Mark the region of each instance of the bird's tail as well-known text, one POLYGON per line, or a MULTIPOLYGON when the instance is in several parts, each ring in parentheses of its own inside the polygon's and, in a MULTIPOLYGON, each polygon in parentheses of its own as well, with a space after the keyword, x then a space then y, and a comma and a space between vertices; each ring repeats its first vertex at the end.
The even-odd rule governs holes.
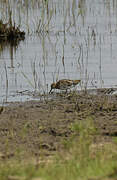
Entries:
POLYGON ((82 81, 80 80, 75 80, 74 79, 73 84, 76 85, 82 81))

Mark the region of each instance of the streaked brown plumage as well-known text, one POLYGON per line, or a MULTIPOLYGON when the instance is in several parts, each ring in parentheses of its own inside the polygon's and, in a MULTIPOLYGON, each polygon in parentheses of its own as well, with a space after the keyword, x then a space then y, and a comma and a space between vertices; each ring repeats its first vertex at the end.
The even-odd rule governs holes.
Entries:
POLYGON ((58 82, 54 83, 51 84, 51 89, 49 93, 51 93, 52 89, 56 89, 65 90, 69 89, 75 86, 82 81, 80 80, 71 80, 67 79, 64 79, 60 80, 58 82))

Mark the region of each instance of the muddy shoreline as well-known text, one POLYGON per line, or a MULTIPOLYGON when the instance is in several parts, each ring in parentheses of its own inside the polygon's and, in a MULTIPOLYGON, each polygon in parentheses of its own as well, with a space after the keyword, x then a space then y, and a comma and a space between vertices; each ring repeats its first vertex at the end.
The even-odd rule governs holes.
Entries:
MULTIPOLYGON (((91 118, 98 132, 95 136, 95 143, 106 142, 112 142, 113 137, 117 135, 117 95, 109 96, 104 93, 100 93, 96 95, 87 94, 81 93, 60 94, 58 93, 54 99, 41 101, 32 101, 21 103, 10 103, 7 107, 3 107, 0 112, 0 157, 2 160, 12 158, 19 154, 23 157, 27 157, 40 156, 41 153, 45 156, 51 155, 57 151, 61 150, 63 147, 63 141, 69 139, 73 134, 71 127, 72 123, 77 123, 83 121, 86 123, 89 118, 91 118)), ((55 93, 51 95, 55 97, 55 93)))

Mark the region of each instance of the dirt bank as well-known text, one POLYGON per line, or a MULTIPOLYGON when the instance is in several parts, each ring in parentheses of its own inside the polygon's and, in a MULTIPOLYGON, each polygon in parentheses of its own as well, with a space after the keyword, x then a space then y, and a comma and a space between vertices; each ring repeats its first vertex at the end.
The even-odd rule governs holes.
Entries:
POLYGON ((68 139, 72 134, 71 125, 72 123, 86 120, 87 123, 88 118, 92 118, 93 121, 98 130, 95 140, 96 143, 102 141, 104 142, 112 140, 112 136, 117 136, 117 96, 98 95, 80 94, 73 93, 68 95, 62 94, 56 95, 53 100, 46 100, 42 102, 38 101, 33 101, 22 103, 12 103, 8 106, 1 109, 0 120, 0 155, 1 159, 10 158, 14 157, 17 153, 21 153, 22 157, 27 156, 37 156, 42 153, 45 155, 50 155, 62 148, 62 143, 64 139, 68 139))

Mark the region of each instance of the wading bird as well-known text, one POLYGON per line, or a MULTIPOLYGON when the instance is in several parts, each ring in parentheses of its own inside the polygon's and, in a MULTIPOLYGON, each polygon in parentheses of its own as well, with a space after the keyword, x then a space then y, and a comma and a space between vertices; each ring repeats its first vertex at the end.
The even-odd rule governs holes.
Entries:
POLYGON ((64 90, 68 91, 66 90, 69 89, 73 87, 74 87, 82 81, 80 80, 71 80, 67 79, 63 79, 56 82, 57 83, 52 83, 51 85, 51 89, 49 93, 51 93, 52 89, 57 89, 64 90))

